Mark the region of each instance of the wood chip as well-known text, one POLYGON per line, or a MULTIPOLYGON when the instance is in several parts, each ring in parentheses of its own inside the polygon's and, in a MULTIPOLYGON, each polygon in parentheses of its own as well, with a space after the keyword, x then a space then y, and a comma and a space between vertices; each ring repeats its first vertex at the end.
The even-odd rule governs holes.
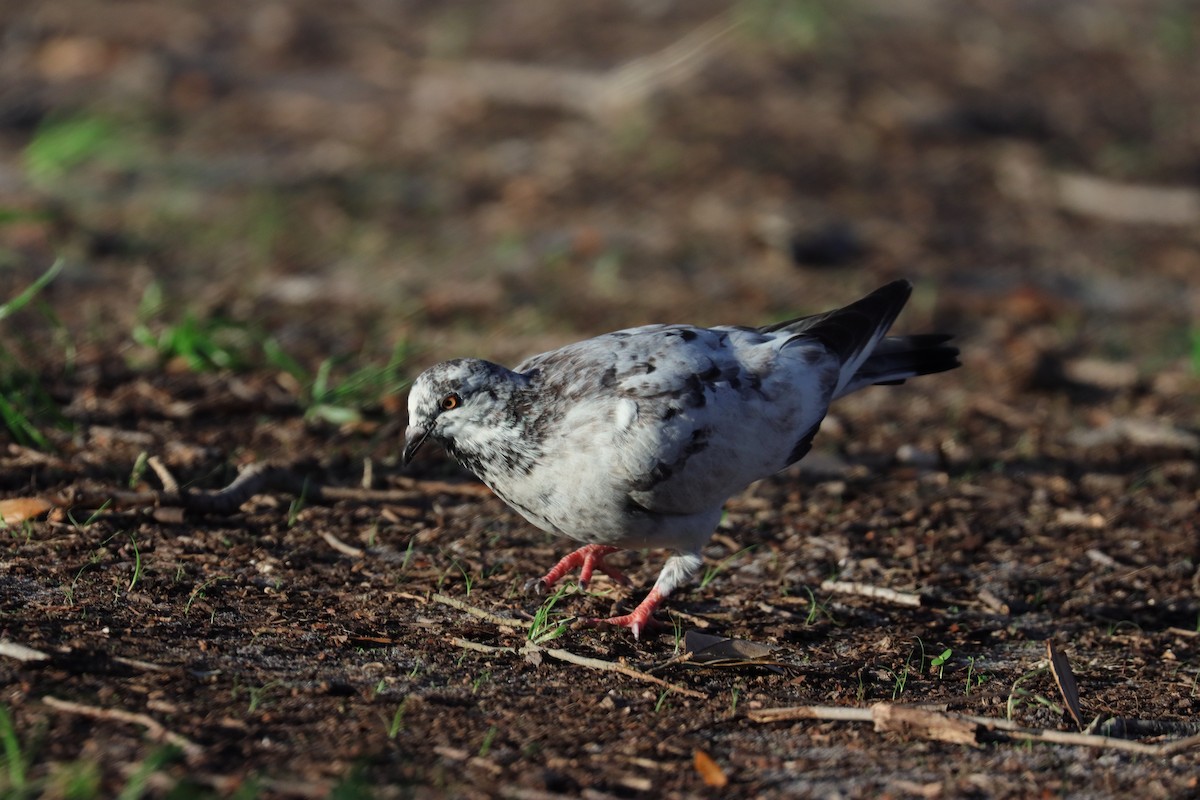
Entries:
POLYGON ((52 508, 53 504, 43 498, 33 497, 0 500, 0 523, 7 525, 17 525, 28 520, 36 519, 44 515, 52 508))
POLYGON ((726 786, 729 780, 726 774, 714 760, 704 751, 696 748, 693 752, 693 761, 694 767, 706 785, 715 788, 722 788, 726 786))
POLYGON ((989 590, 983 588, 978 595, 979 599, 986 607, 995 612, 1006 615, 1010 613, 1011 609, 1008 603, 999 598, 999 597, 989 590))
POLYGON ((7 640, 0 640, 0 656, 11 658, 24 662, 32 662, 49 660, 51 656, 43 652, 21 644, 7 640))

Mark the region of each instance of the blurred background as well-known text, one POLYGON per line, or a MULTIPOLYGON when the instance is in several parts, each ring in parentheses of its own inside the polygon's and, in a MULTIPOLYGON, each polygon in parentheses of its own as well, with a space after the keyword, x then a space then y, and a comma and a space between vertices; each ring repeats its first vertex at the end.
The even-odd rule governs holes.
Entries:
POLYGON ((109 361, 145 368, 278 370, 287 389, 312 393, 373 363, 375 399, 402 391, 404 379, 429 362, 467 353, 508 361, 589 333, 654 321, 759 324, 844 303, 894 277, 911 277, 919 288, 899 327, 956 331, 970 368, 951 380, 1005 396, 1064 383, 1119 390, 1156 381, 1188 411, 1200 353, 1200 6, 1181 0, 956 3, 949 0, 816 0, 505 2, 139 2, 7 0, 0 10, 0 301, 10 300, 1 333, 9 394, 24 387, 13 375, 109 361), (45 287, 26 303, 10 302, 39 278, 45 287))
MULTIPOLYGON (((736 708, 898 700, 966 707, 1051 729, 1066 722, 1044 660, 1049 636, 1071 649, 1087 711, 1192 732, 1200 706, 1200 57, 1200 4, 1192 0, 340 0, 0 0, 0 496, 36 510, 1 526, 0 635, 53 654, 52 667, 0 659, 1 787, 50 796, 211 796, 168 791, 162 753, 132 717, 97 723, 45 705, 44 694, 140 709, 204 748, 202 761, 168 767, 230 797, 354 796, 357 784, 394 796, 546 796, 596 788, 598 796, 699 796, 700 752, 730 768, 730 796, 1194 796, 1195 754, 1082 756, 1078 747, 965 748, 827 724, 753 727, 736 708), (845 304, 900 276, 917 287, 895 330, 955 333, 965 368, 840 400, 802 463, 732 499, 697 584, 671 601, 677 620, 780 649, 789 677, 744 669, 662 673, 703 689, 708 701, 678 698, 621 677, 461 649, 451 635, 524 646, 524 637, 423 600, 436 590, 507 615, 542 613, 519 589, 563 554, 563 545, 536 531, 427 447, 407 473, 398 464, 407 383, 430 362, 469 354, 507 362, 589 335, 652 321, 760 325, 845 304), (142 492, 170 486, 151 454, 185 487, 228 487, 239 465, 270 460, 293 469, 305 491, 258 495, 229 517, 149 505, 142 492), (832 598, 828 578, 907 592, 922 608, 832 598), (389 490, 389 501, 306 502, 308 483, 389 490), (77 772, 93 793, 54 789, 77 772), (124 486, 140 493, 113 511, 108 501, 124 486)), ((568 646, 638 666, 671 645, 587 632, 568 646)), ((614 614, 627 596, 605 590, 560 603, 553 619, 614 614)), ((660 556, 631 559, 645 581, 660 556)))

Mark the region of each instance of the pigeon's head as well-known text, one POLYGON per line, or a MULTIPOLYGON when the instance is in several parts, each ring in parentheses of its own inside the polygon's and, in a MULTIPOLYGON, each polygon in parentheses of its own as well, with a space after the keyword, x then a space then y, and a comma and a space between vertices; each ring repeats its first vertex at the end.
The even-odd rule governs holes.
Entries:
POLYGON ((495 424, 502 410, 516 374, 499 365, 479 359, 457 359, 435 365, 418 376, 410 390, 408 402, 409 421, 402 461, 407 464, 425 441, 430 438, 447 443, 454 444, 495 424))

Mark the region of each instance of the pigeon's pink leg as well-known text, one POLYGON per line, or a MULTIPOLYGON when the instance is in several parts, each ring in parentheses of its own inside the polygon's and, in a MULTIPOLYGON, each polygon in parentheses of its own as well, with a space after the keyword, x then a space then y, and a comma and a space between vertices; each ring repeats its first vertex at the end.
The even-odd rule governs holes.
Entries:
POLYGON ((667 627, 653 618, 653 613, 666 597, 676 588, 688 579, 702 564, 702 560, 698 552, 678 553, 668 559, 659 575, 653 588, 638 606, 630 614, 604 619, 591 619, 584 621, 588 626, 605 625, 628 627, 636 639, 640 638, 641 631, 667 627))
POLYGON ((653 613, 666 597, 656 588, 652 589, 639 605, 630 614, 604 619, 588 619, 585 624, 592 626, 606 625, 628 627, 632 632, 635 638, 639 640, 641 631, 668 627, 652 617, 653 613))
POLYGON ((577 568, 580 570, 579 583, 582 589, 586 590, 594 571, 597 570, 624 585, 629 583, 628 579, 616 569, 608 566, 604 561, 605 556, 620 550, 620 548, 606 545, 593 544, 582 547, 566 555, 544 576, 530 581, 526 588, 532 588, 540 594, 549 589, 565 575, 577 568))

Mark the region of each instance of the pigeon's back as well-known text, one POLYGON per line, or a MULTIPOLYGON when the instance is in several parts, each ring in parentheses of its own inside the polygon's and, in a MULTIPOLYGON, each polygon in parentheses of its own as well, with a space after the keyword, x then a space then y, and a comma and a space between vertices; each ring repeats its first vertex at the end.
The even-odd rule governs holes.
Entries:
POLYGON ((559 531, 579 538, 596 533, 572 530, 571 509, 601 506, 631 528, 639 515, 661 528, 672 517, 704 516, 706 523, 730 495, 789 464, 798 450, 804 450, 826 410, 837 376, 838 361, 816 342, 782 348, 791 335, 766 333, 746 328, 699 328, 677 325, 653 325, 608 334, 528 359, 516 369, 532 377, 531 385, 545 401, 560 404, 564 411, 542 445, 546 454, 529 481, 556 487, 548 496, 563 509, 549 520, 559 531))

